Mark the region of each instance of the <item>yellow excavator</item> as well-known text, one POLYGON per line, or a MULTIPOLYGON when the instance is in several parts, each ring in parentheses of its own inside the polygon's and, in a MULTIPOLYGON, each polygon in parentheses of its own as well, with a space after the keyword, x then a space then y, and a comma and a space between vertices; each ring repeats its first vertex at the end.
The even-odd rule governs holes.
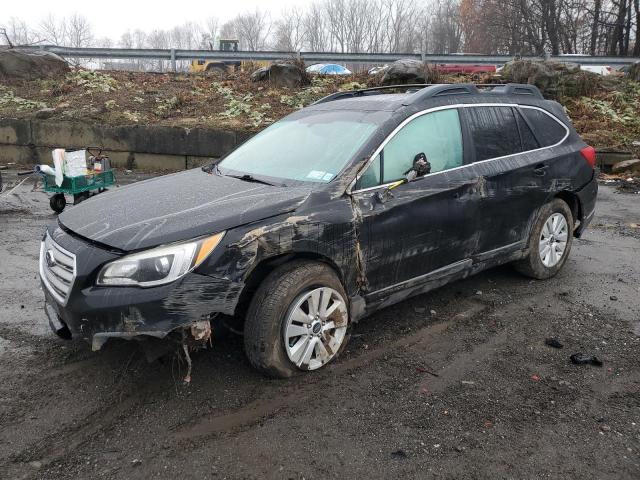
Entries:
MULTIPOLYGON (((231 72, 240 70, 244 70, 244 67, 250 64, 254 67, 257 66, 268 66, 268 62, 262 61, 230 61, 210 60, 199 59, 191 61, 191 62, 189 71, 194 73, 199 72, 231 72)), ((221 39, 219 41, 219 50, 223 51, 238 52, 239 40, 221 39)))

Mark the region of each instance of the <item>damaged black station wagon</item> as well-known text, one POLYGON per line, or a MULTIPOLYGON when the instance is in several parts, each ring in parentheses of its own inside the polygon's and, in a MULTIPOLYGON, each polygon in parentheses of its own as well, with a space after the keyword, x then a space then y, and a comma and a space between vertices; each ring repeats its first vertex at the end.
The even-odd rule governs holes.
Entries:
POLYGON ((512 262, 523 274, 540 280, 554 276, 567 260, 574 236, 580 236, 593 217, 597 190, 594 150, 581 140, 559 104, 545 99, 534 86, 512 84, 488 87, 461 84, 380 88, 334 94, 275 123, 213 165, 133 184, 84 202, 59 216, 57 224, 48 228, 41 245, 40 268, 50 326, 61 336, 86 338, 97 351, 109 338, 176 338, 179 342, 207 343, 221 318, 242 324, 246 353, 252 365, 269 375, 287 377, 298 371, 318 369, 336 357, 347 343, 350 324, 380 308, 496 265, 512 262), (97 215, 98 203, 109 206, 108 213, 97 215))

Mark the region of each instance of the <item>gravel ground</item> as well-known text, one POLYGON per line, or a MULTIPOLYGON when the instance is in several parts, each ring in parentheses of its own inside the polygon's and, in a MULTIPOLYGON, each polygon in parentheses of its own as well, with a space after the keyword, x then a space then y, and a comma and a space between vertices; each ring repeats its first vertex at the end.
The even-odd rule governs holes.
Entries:
POLYGON ((457 478, 581 479, 640 478, 640 254, 640 206, 637 195, 615 193, 613 187, 601 187, 596 218, 583 239, 576 240, 568 263, 556 278, 540 282, 523 278, 506 265, 391 307, 357 324, 347 352, 325 370, 284 381, 268 380, 252 370, 243 356, 241 338, 231 337, 194 356, 193 384, 185 388, 179 380, 185 368, 175 357, 149 364, 133 342, 109 343, 103 352, 92 353, 85 344, 57 340, 45 324, 37 272, 38 243, 45 224, 54 220, 46 197, 30 178, 17 188, 14 172, 3 172, 6 184, 0 200, 0 478, 90 478, 457 478), (570 364, 569 355, 578 352, 595 353, 604 363, 603 367, 570 364), (544 344, 551 336, 565 345, 559 350, 544 344))

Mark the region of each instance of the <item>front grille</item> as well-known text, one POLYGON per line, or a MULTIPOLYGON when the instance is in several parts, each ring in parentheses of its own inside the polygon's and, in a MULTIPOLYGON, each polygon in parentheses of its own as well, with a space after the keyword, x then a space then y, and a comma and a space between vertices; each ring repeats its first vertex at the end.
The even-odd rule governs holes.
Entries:
POLYGON ((57 245, 48 233, 41 244, 40 259, 40 275, 45 285, 53 297, 61 304, 65 305, 76 276, 76 262, 75 255, 57 245))

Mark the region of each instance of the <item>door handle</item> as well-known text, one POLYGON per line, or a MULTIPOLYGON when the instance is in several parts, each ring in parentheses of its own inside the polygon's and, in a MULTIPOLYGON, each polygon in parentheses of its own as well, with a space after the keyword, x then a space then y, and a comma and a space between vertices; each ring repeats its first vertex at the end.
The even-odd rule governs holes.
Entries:
POLYGON ((544 164, 538 164, 534 169, 534 174, 538 176, 543 176, 546 174, 546 170, 550 167, 548 165, 544 164))

